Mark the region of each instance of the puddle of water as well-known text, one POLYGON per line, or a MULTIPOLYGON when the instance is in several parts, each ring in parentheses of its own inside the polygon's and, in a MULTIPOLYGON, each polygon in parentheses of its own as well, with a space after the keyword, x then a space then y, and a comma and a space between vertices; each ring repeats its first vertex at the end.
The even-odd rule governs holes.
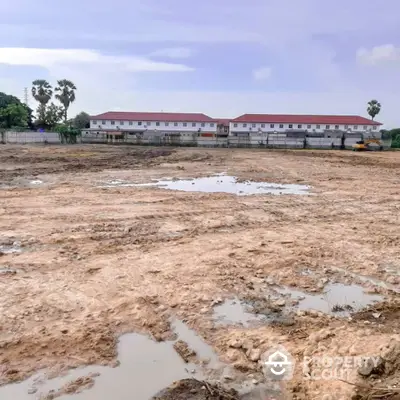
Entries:
POLYGON ((13 245, 0 245, 0 252, 6 254, 21 253, 22 251, 22 249, 18 242, 14 242, 13 245))
POLYGON ((292 298, 299 299, 299 304, 295 307, 301 310, 314 310, 329 314, 343 316, 347 316, 351 314, 351 312, 357 311, 383 299, 382 296, 365 293, 362 287, 358 285, 346 285, 338 283, 331 283, 326 285, 323 291, 323 294, 312 295, 304 292, 289 288, 278 289, 278 292, 285 294, 289 294, 292 298), (336 308, 336 313, 332 310, 336 308))
POLYGON ((370 276, 366 276, 357 274, 339 267, 329 267, 333 270, 337 271, 342 272, 352 277, 357 279, 357 278, 363 282, 372 284, 372 285, 392 290, 398 293, 400 293, 400 288, 397 286, 388 282, 383 281, 370 276))
POLYGON ((43 183, 43 181, 39 180, 33 180, 29 182, 31 185, 39 185, 43 183))
POLYGON ((218 175, 209 177, 181 180, 160 180, 152 183, 140 184, 135 184, 124 181, 117 180, 111 181, 101 187, 157 187, 172 190, 192 192, 221 193, 226 193, 235 194, 241 196, 259 194, 273 194, 277 195, 290 194, 308 194, 310 187, 305 185, 289 184, 281 184, 262 182, 254 182, 250 181, 238 182, 236 177, 232 176, 226 176, 218 175))
MULTIPOLYGON (((23 382, 0 387, 0 399, 37 400, 51 390, 56 391, 72 380, 93 373, 101 374, 95 380, 95 385, 90 389, 74 395, 61 395, 60 400, 107 400, 111 399, 120 400, 148 400, 158 392, 168 386, 174 381, 194 376, 198 379, 205 379, 199 366, 191 363, 185 363, 173 348, 173 341, 163 342, 155 342, 145 335, 137 334, 127 334, 120 337, 118 345, 118 358, 120 365, 115 368, 96 366, 90 366, 73 370, 63 377, 46 380, 43 374, 38 374, 23 382), (33 394, 28 394, 31 388, 36 388, 37 392, 33 394)), ((218 359, 212 348, 183 323, 179 321, 173 321, 173 327, 179 339, 186 341, 191 349, 195 350, 199 359, 210 359, 210 366, 218 365, 218 359)))
POLYGON ((265 322, 267 319, 265 315, 257 314, 252 313, 248 311, 249 306, 245 303, 236 298, 230 300, 226 300, 221 304, 214 307, 214 318, 219 324, 228 325, 241 325, 247 327, 254 323, 261 322, 265 322))

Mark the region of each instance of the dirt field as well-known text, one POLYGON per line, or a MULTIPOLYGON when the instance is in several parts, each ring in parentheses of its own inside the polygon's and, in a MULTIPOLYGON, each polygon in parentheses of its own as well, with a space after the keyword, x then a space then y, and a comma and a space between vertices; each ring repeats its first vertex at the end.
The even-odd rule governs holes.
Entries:
POLYGON ((54 369, 91 364, 112 365, 116 360, 118 336, 126 332, 144 332, 161 342, 171 337, 171 317, 184 321, 212 346, 222 361, 233 366, 238 373, 262 381, 259 354, 278 344, 282 345, 300 362, 304 356, 350 356, 381 355, 383 368, 361 376, 356 370, 344 380, 305 380, 301 370, 295 370, 294 379, 282 383, 282 399, 367 399, 372 392, 384 398, 399 398, 400 362, 400 275, 400 152, 360 153, 333 151, 268 151, 240 149, 182 149, 86 145, 65 147, 0 146, 0 344, 1 384, 21 380, 44 367, 54 369), (225 299, 235 297, 262 302, 269 287, 294 287, 307 293, 320 292, 328 281, 361 284, 367 291, 383 295, 384 302, 345 318, 313 311, 294 311, 291 323, 260 324, 248 327, 214 324, 212 307, 225 299), (311 195, 283 195, 237 196, 229 194, 170 191, 152 187, 100 187, 110 180, 118 180, 145 183, 152 179, 205 177, 217 173, 225 173, 247 180, 311 185, 311 195), (376 278, 375 283, 362 277, 376 278))

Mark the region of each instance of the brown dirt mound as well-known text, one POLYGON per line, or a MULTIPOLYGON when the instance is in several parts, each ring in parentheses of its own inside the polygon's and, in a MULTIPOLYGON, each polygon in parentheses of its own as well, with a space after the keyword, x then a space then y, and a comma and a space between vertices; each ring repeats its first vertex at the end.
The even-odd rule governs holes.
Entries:
POLYGON ((194 379, 185 379, 175 383, 162 391, 153 397, 153 400, 239 400, 238 393, 233 389, 228 391, 216 385, 194 379))

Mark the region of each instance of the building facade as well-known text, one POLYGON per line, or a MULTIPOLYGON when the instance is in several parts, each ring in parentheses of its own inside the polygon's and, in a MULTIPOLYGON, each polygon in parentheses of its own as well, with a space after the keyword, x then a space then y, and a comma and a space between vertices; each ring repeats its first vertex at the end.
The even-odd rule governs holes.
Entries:
POLYGON ((130 135, 139 135, 144 137, 153 136, 163 137, 168 136, 216 136, 218 121, 204 114, 198 113, 166 113, 162 112, 158 113, 148 112, 107 112, 90 118, 90 128, 83 131, 84 134, 101 134, 125 136, 130 135))
POLYGON ((229 126, 230 135, 235 136, 244 135, 248 136, 264 134, 286 134, 303 132, 313 134, 322 134, 332 132, 343 132, 365 134, 371 134, 378 133, 381 123, 359 116, 319 115, 285 115, 263 114, 246 114, 231 120, 229 126))

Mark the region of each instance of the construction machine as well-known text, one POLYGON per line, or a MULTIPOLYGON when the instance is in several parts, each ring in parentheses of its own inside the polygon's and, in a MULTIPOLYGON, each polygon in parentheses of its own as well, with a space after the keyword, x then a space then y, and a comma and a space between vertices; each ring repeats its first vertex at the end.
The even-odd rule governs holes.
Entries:
POLYGON ((371 147, 370 148, 370 144, 375 144, 380 147, 378 148, 380 151, 383 150, 383 145, 381 141, 381 140, 374 138, 370 138, 365 140, 362 138, 361 140, 356 142, 352 147, 353 147, 353 151, 369 151, 374 150, 377 148, 375 146, 371 147))

